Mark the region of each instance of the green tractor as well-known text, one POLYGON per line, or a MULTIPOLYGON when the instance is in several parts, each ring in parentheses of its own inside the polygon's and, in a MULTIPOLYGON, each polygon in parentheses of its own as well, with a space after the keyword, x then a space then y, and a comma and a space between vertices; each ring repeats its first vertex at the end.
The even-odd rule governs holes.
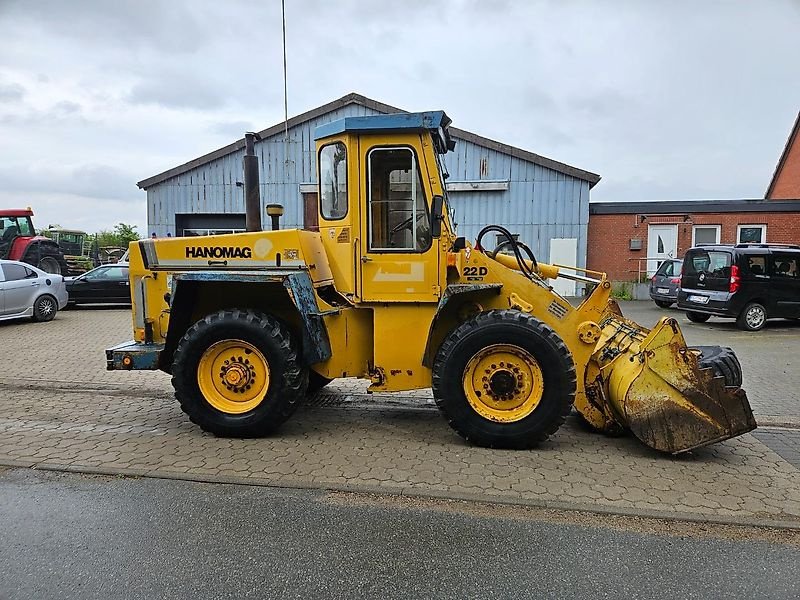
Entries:
POLYGON ((88 234, 82 231, 51 227, 42 233, 56 242, 62 251, 67 264, 69 277, 82 274, 97 266, 97 261, 94 257, 94 242, 88 238, 88 234))

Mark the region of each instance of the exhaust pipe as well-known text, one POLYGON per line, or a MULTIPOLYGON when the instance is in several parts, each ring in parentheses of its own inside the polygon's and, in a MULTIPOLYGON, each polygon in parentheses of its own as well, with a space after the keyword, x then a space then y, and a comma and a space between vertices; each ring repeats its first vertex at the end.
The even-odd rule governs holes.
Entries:
POLYGON ((246 216, 246 230, 249 232, 257 232, 262 231, 261 212, 261 202, 260 198, 258 158, 255 153, 254 147, 255 141, 262 139, 257 133, 247 132, 245 135, 245 153, 243 158, 244 176, 244 185, 246 216))

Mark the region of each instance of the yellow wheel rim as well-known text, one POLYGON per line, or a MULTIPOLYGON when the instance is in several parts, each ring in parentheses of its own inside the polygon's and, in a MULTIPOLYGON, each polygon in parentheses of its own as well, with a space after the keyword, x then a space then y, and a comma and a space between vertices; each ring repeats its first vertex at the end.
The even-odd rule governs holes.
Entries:
POLYGON ((265 397, 269 387, 270 373, 268 362, 260 350, 248 342, 234 339, 217 342, 205 350, 200 359, 197 370, 197 380, 201 393, 211 406, 224 413, 239 414, 247 412, 257 407, 265 397))
POLYGON ((508 344, 497 344, 485 347, 473 356, 465 368, 463 378, 463 388, 468 402, 477 413, 488 420, 504 423, 516 422, 530 415, 540 403, 544 388, 542 371, 536 359, 527 351, 517 346, 508 344))

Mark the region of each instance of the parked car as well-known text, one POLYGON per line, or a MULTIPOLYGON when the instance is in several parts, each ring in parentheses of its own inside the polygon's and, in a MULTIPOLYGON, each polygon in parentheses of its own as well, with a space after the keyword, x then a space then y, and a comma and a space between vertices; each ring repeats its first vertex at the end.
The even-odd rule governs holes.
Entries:
POLYGON ((23 262, 7 260, 0 260, 0 320, 29 317, 36 321, 51 321, 58 311, 66 306, 68 301, 68 294, 63 276, 49 273, 23 262))
POLYGON ((680 278, 682 263, 683 261, 679 259, 666 259, 660 266, 651 279, 649 295, 660 308, 667 308, 676 302, 681 280, 680 278))
POLYGON ((108 264, 93 269, 79 276, 67 278, 66 283, 69 294, 69 305, 100 303, 131 304, 129 277, 129 270, 127 264, 108 264))
POLYGON ((769 318, 800 318, 800 246, 794 245, 760 244, 739 244, 735 245, 705 245, 689 249, 684 258, 681 279, 681 288, 678 295, 678 308, 686 310, 688 318, 694 322, 705 322, 712 316, 735 318, 739 327, 745 330, 754 331, 762 329, 769 318))

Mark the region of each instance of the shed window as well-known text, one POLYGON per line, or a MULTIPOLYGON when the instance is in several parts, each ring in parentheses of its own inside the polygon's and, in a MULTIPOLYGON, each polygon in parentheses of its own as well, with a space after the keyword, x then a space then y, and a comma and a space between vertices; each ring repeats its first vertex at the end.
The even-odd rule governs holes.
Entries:
POLYGON ((370 250, 391 251, 423 252, 430 247, 432 239, 429 218, 415 154, 411 148, 380 148, 369 151, 369 199, 370 221, 370 250))
POLYGON ((340 142, 324 146, 320 151, 319 162, 320 205, 322 217, 328 220, 337 220, 343 218, 348 212, 347 183, 346 148, 344 144, 340 142))

